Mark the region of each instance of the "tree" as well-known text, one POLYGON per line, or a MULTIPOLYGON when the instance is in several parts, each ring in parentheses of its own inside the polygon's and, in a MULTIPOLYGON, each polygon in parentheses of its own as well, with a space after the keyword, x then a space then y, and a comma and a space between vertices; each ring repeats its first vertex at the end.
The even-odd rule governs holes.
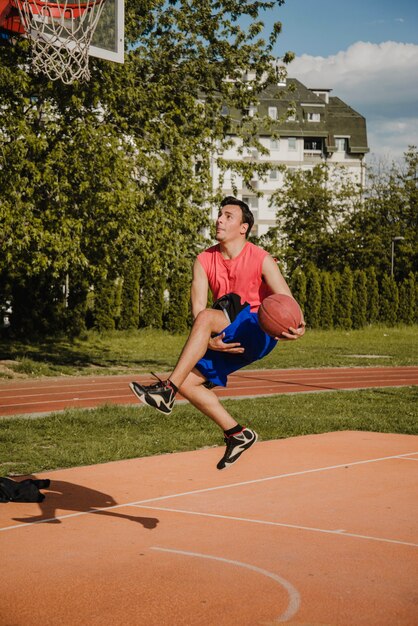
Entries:
POLYGON ((320 327, 323 329, 329 329, 333 327, 333 313, 335 297, 335 292, 333 288, 333 283, 329 272, 323 271, 320 274, 321 296, 320 319, 320 327))
POLYGON ((169 305, 167 318, 165 326, 169 331, 178 333, 186 331, 189 326, 190 318, 190 293, 191 269, 191 264, 186 265, 178 263, 171 274, 169 289, 169 305))
POLYGON ((320 314, 321 306, 321 284, 318 270, 313 264, 309 264, 306 271, 306 279, 307 285, 306 290, 307 294, 306 299, 306 312, 308 325, 312 328, 319 328, 321 324, 320 314))
POLYGON ((291 276, 290 283, 291 290, 293 296, 299 304, 303 312, 307 311, 306 310, 307 286, 306 274, 298 267, 291 276))
MULTIPOLYGON (((266 1, 227 0, 203 2, 199 0, 159 0, 126 4, 126 61, 123 66, 96 59, 91 61, 91 82, 66 86, 26 72, 29 52, 26 41, 0 47, 0 85, 2 92, 0 147, 0 282, 6 289, 3 301, 17 302, 17 284, 37 294, 42 285, 51 285, 45 292, 52 304, 67 275, 71 283, 82 274, 91 286, 105 279, 115 280, 131 255, 138 255, 143 269, 152 267, 156 273, 141 282, 150 290, 143 301, 151 306, 158 280, 158 296, 154 305, 160 303, 161 283, 168 281, 175 259, 195 253, 204 242, 203 230, 209 221, 204 208, 212 202, 209 154, 225 140, 231 128, 252 140, 247 123, 237 128, 234 120, 220 114, 223 104, 243 110, 256 98, 259 90, 277 78, 272 65, 274 44, 280 32, 280 24, 274 24, 267 42, 260 35, 263 25, 258 16, 274 3, 266 1), (256 72, 250 87, 242 78, 244 69, 256 72), (251 18, 247 31, 240 25, 244 17, 251 18)), ((33 317, 41 332, 42 310, 33 317)), ((25 335, 24 324, 16 327, 25 335)))
POLYGON ((374 265, 379 278, 390 272, 391 264, 392 239, 397 236, 405 238, 396 244, 395 278, 399 281, 407 277, 410 271, 417 267, 418 255, 418 194, 417 183, 418 153, 415 146, 411 146, 404 156, 403 164, 392 163, 389 167, 373 168, 369 169, 367 187, 364 201, 358 204, 356 211, 346 217, 342 229, 347 244, 345 250, 341 250, 342 256, 352 269, 363 269, 374 265))
POLYGON ((402 282, 399 288, 399 301, 398 320, 406 324, 413 324, 416 319, 417 302, 416 301, 416 280, 414 274, 411 272, 407 278, 402 282))
POLYGON ((133 258, 127 263, 125 271, 123 275, 123 279, 121 299, 121 313, 119 325, 119 329, 123 330, 132 329, 137 329, 139 325, 140 295, 140 266, 137 258, 133 258))
POLYGON ((99 332, 113 330, 115 329, 115 282, 107 277, 99 281, 94 292, 94 326, 99 332))
POLYGON ((336 327, 348 330, 352 328, 353 287, 353 275, 349 267, 345 267, 336 284, 335 295, 334 318, 336 327))
POLYGON ((367 321, 367 280, 365 272, 362 270, 356 270, 353 274, 353 297, 352 318, 353 328, 357 329, 362 328, 366 325, 367 321))
POLYGON ((312 263, 319 269, 331 270, 342 268, 337 240, 341 221, 347 213, 352 210, 353 203, 358 197, 358 189, 345 175, 343 170, 331 169, 325 165, 317 165, 311 170, 287 170, 284 180, 284 188, 272 195, 272 202, 278 207, 277 220, 280 230, 284 234, 283 255, 289 266, 290 273, 299 266, 305 269, 308 263, 312 263))
POLYGON ((397 320, 397 315, 399 303, 399 297, 397 285, 393 277, 386 274, 382 278, 381 286, 380 309, 380 320, 388 325, 392 326, 396 324, 397 320))
POLYGON ((373 267, 369 267, 366 274, 367 282, 367 322, 372 324, 377 322, 379 318, 380 303, 379 288, 375 268, 373 267))

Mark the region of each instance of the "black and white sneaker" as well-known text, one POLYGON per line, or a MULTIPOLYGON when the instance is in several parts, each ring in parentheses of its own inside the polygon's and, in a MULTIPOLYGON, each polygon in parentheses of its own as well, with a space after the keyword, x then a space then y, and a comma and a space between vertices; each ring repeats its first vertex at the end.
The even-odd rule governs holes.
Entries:
POLYGON ((132 382, 129 386, 138 399, 143 403, 165 414, 171 414, 175 399, 175 391, 169 383, 158 378, 158 382, 150 385, 142 385, 136 382, 132 382))
POLYGON ((244 428, 240 433, 226 437, 225 436, 226 450, 224 455, 217 465, 217 469, 221 470, 228 467, 236 461, 238 460, 242 453, 253 445, 257 441, 258 437, 256 433, 250 429, 244 428))

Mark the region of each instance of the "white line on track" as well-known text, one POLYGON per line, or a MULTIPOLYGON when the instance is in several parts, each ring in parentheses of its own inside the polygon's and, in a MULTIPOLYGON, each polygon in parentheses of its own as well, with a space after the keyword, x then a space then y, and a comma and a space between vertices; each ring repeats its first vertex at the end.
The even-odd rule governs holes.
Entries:
POLYGON ((150 549, 156 551, 170 553, 184 556, 188 556, 213 560, 247 569, 263 575, 270 578, 276 582, 286 590, 289 596, 289 603, 286 609, 275 621, 279 623, 288 621, 290 619, 296 614, 300 606, 300 595, 296 588, 288 581, 274 573, 268 571, 259 567, 250 564, 215 556, 204 554, 174 549, 169 549, 158 547, 151 547, 150 549))
POLYGON ((68 514, 51 518, 38 520, 31 522, 0 528, 0 532, 22 528, 43 523, 47 523, 57 519, 59 520, 72 518, 120 508, 128 506, 134 506, 185 496, 203 493, 249 485, 296 476, 300 476, 313 473, 372 463, 395 459, 401 459, 413 455, 417 455, 418 452, 409 452, 403 454, 351 462, 330 466, 271 476, 252 480, 206 488, 173 494, 127 503, 120 504, 68 514))

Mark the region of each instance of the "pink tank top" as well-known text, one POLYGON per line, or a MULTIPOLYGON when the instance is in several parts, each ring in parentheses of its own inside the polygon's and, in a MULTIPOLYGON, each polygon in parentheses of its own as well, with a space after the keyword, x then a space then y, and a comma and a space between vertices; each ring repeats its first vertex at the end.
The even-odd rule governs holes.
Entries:
POLYGON ((240 254, 233 259, 224 259, 221 253, 219 244, 213 246, 198 255, 198 259, 206 273, 211 291, 215 300, 227 293, 235 293, 239 295, 243 304, 246 300, 250 305, 252 313, 257 311, 263 299, 272 293, 262 279, 262 266, 264 259, 268 254, 265 250, 247 241, 240 254))

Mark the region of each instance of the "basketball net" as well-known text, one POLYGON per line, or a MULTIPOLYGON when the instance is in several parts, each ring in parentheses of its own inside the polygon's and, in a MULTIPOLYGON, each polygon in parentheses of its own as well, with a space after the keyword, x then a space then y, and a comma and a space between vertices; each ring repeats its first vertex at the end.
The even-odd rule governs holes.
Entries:
POLYGON ((44 73, 52 80, 60 80, 66 84, 70 84, 77 80, 84 81, 90 79, 90 73, 88 63, 88 55, 90 44, 106 0, 65 0, 59 3, 42 0, 14 0, 13 4, 17 7, 28 38, 31 42, 32 48, 32 67, 36 73, 44 73))

